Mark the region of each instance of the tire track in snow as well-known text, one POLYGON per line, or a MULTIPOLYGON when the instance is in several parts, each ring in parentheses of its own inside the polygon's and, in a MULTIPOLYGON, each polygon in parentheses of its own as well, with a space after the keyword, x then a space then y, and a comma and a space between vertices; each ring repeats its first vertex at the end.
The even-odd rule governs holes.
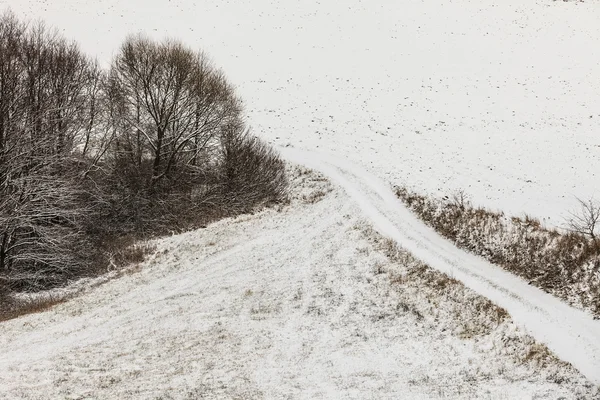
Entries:
POLYGON ((600 321, 594 320, 592 316, 568 305, 557 298, 529 284, 522 279, 479 257, 460 249, 419 220, 394 194, 387 184, 364 169, 333 155, 287 147, 279 147, 282 156, 290 161, 319 171, 343 188, 358 205, 380 233, 392 239, 430 266, 459 280, 468 287, 507 310, 515 322, 540 342, 548 346, 559 358, 570 363, 595 384, 600 384, 600 321))

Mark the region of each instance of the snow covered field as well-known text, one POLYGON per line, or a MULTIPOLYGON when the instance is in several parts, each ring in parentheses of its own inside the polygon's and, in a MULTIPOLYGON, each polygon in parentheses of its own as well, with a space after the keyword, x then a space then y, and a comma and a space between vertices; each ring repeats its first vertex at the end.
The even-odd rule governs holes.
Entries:
POLYGON ((83 3, 78 0, 1 0, 0 8, 9 6, 21 16, 42 18, 82 44, 85 50, 106 62, 127 33, 142 31, 156 37, 171 36, 208 51, 236 85, 247 105, 249 120, 255 131, 279 144, 334 152, 369 168, 390 183, 406 185, 417 191, 443 195, 462 187, 480 204, 519 215, 525 212, 557 225, 576 204, 574 197, 599 197, 597 182, 600 169, 600 46, 600 1, 507 0, 464 0, 402 1, 372 0, 279 2, 274 0, 128 0, 101 0, 83 3))
POLYGON ((280 213, 273 210, 216 223, 204 229, 157 241, 157 253, 138 271, 89 290, 85 295, 40 314, 29 315, 0 324, 0 398, 44 399, 49 398, 189 399, 206 398, 308 398, 435 399, 439 398, 524 399, 589 398, 600 393, 574 369, 545 356, 543 350, 507 319, 496 325, 473 307, 478 297, 457 287, 461 302, 439 295, 411 280, 395 287, 390 278, 404 269, 375 249, 372 234, 357 205, 341 190, 305 174, 297 176, 293 203, 280 213))
MULTIPOLYGON (((156 38, 170 36, 207 51, 236 86, 247 105, 249 125, 272 143, 337 155, 369 170, 387 184, 402 184, 420 192, 445 195, 461 187, 479 204, 518 215, 525 212, 557 225, 575 203, 574 196, 600 198, 597 183, 600 166, 600 2, 453 0, 428 2, 371 0, 278 2, 271 0, 154 0, 150 1, 0 0, 0 8, 10 7, 21 17, 44 19, 106 64, 127 33, 144 32, 156 38)), ((0 346, 6 350, 0 359, 0 397, 90 397, 168 398, 177 387, 175 398, 194 398, 205 392, 215 397, 322 398, 515 398, 591 397, 592 389, 580 374, 555 362, 534 366, 515 355, 526 351, 523 335, 510 320, 483 337, 462 339, 443 327, 449 322, 424 320, 416 314, 395 312, 399 299, 385 279, 372 271, 388 261, 373 249, 363 234, 370 222, 384 229, 386 221, 351 201, 352 187, 349 196, 337 188, 322 201, 221 223, 160 242, 158 255, 140 272, 109 283, 47 313, 28 316, 0 325, 0 346)), ((516 321, 595 381, 599 359, 598 324, 552 300, 519 298, 529 289, 494 292, 480 286, 505 281, 501 278, 484 283, 469 269, 480 264, 438 244, 435 254, 409 242, 402 243, 423 260, 456 276, 509 310, 516 321), (554 317, 562 329, 547 328, 554 317)), ((415 225, 414 238, 422 233, 422 225, 415 225)))

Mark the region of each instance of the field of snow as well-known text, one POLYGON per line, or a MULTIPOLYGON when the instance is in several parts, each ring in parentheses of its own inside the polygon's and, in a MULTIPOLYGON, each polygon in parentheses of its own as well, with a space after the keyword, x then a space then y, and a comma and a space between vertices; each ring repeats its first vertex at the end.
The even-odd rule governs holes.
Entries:
POLYGON ((0 0, 0 8, 10 7, 23 17, 42 18, 82 44, 84 49, 106 63, 128 33, 143 32, 158 38, 170 36, 207 51, 228 75, 247 104, 248 120, 254 130, 274 143, 337 153, 370 169, 391 184, 403 184, 421 192, 443 195, 463 187, 477 203, 517 215, 528 213, 558 225, 576 204, 575 197, 599 197, 597 182, 600 169, 600 22, 600 3, 596 1, 510 0, 442 0, 424 1, 352 0, 341 2, 318 0, 287 2, 272 0, 101 0, 83 3, 78 0, 0 0))
POLYGON ((341 190, 304 173, 297 176, 293 203, 281 211, 267 210, 257 215, 225 220, 203 229, 157 241, 157 251, 140 270, 92 288, 84 295, 41 314, 33 314, 0 324, 0 399, 87 398, 149 399, 250 398, 473 399, 565 399, 590 398, 600 392, 572 368, 546 357, 535 361, 544 352, 508 319, 480 333, 466 335, 461 323, 473 326, 490 324, 464 301, 478 303, 472 292, 458 302, 436 295, 412 281, 395 288, 389 274, 400 273, 403 265, 395 263, 374 248, 370 224, 363 219, 360 208, 341 190))
POLYGON ((81 298, 39 315, 31 315, 0 325, 0 346, 6 350, 0 359, 0 397, 124 397, 169 398, 172 388, 186 388, 174 398, 194 398, 205 392, 217 397, 394 398, 567 398, 590 395, 585 379, 571 368, 518 363, 505 330, 518 331, 512 321, 503 326, 504 331, 481 338, 461 339, 445 329, 440 321, 427 324, 411 313, 390 316, 399 299, 373 270, 386 260, 370 246, 361 229, 371 224, 428 263, 506 308, 518 324, 597 384, 600 349, 596 341, 600 323, 447 244, 404 211, 385 186, 403 184, 419 192, 444 195, 463 187, 476 203, 518 215, 524 212, 556 225, 575 204, 575 197, 600 197, 595 183, 600 166, 600 23, 600 3, 541 0, 502 1, 439 0, 432 2, 372 0, 279 2, 272 0, 154 0, 150 1, 0 0, 0 9, 10 8, 22 17, 44 19, 106 65, 126 34, 144 32, 156 38, 171 37, 208 52, 236 86, 247 106, 248 120, 254 131, 282 148, 285 156, 328 173, 347 193, 336 189, 322 201, 218 223, 207 229, 160 241, 157 255, 142 271, 104 285, 81 298), (342 162, 327 165, 332 153, 342 162))

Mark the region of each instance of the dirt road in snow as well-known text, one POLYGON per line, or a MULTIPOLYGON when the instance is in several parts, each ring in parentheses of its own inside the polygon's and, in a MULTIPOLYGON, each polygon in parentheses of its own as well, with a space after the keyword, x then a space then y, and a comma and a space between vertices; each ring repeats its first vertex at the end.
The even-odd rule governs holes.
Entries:
POLYGON ((328 154, 312 152, 283 146, 280 150, 285 158, 323 173, 335 183, 341 186, 358 205, 380 233, 397 241, 400 245, 431 266, 461 281, 467 286, 507 310, 514 320, 538 340, 546 345, 560 358, 571 363, 592 381, 600 384, 600 322, 591 316, 528 284, 523 280, 480 258, 457 248, 419 220, 397 199, 388 185, 367 171, 347 161, 328 154))

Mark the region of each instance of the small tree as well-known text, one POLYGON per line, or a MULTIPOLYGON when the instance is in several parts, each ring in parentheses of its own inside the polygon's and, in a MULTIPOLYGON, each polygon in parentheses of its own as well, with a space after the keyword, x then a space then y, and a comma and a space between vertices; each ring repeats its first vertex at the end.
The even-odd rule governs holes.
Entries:
POLYGON ((458 189, 453 192, 449 201, 453 206, 461 211, 465 211, 471 205, 470 201, 469 196, 464 189, 458 189))
POLYGON ((567 230, 590 237, 593 242, 598 244, 597 231, 600 227, 600 204, 592 199, 585 201, 579 198, 577 198, 579 205, 579 211, 571 212, 569 217, 567 220, 567 230))

